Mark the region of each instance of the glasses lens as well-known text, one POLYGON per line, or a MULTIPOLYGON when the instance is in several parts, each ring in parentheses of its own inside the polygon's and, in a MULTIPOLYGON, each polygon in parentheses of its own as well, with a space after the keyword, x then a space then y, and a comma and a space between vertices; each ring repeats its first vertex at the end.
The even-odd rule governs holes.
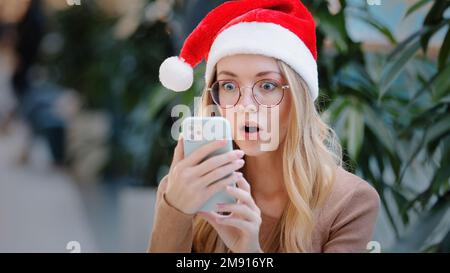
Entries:
POLYGON ((213 84, 211 88, 211 92, 212 98, 216 104, 223 108, 227 108, 232 107, 236 104, 239 98, 239 87, 237 83, 233 81, 218 81, 213 84))
POLYGON ((278 81, 272 80, 262 80, 255 83, 253 90, 255 98, 259 104, 270 107, 277 105, 280 103, 283 97, 283 90, 281 85, 278 81))

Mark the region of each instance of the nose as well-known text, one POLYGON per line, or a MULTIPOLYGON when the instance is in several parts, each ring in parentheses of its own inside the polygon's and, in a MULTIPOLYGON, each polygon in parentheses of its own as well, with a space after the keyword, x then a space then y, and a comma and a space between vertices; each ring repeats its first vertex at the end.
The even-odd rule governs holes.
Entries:
POLYGON ((257 111, 257 107, 253 98, 252 93, 252 87, 242 87, 241 90, 241 96, 236 106, 237 107, 239 112, 255 112, 257 111))

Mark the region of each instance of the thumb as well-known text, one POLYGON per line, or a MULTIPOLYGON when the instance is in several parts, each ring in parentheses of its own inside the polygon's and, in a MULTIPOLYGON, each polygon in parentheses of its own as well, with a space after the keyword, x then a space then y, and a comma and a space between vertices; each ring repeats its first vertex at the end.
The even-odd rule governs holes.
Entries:
POLYGON ((172 161, 172 165, 180 161, 184 158, 184 150, 183 137, 181 133, 180 133, 177 144, 175 148, 172 161))

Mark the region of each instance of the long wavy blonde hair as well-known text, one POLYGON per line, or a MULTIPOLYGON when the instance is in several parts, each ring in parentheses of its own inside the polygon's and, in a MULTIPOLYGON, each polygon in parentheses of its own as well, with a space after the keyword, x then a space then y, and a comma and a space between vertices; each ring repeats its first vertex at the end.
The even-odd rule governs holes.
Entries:
MULTIPOLYGON (((275 230, 262 248, 264 251, 279 252, 307 252, 311 250, 312 244, 312 236, 317 212, 326 199, 332 188, 336 167, 342 166, 342 152, 337 136, 329 126, 323 122, 309 93, 308 87, 302 78, 286 64, 282 61, 277 60, 281 73, 290 86, 289 92, 292 94, 291 115, 285 140, 279 148, 283 149, 283 181, 289 197, 286 208, 275 230)), ((194 252, 230 252, 211 225, 201 217, 195 217, 193 230, 194 234, 193 248, 194 252)), ((211 116, 210 107, 213 103, 206 87, 202 94, 202 102, 197 115, 206 116, 211 116)), ((206 86, 210 86, 215 79, 213 78, 206 86)))

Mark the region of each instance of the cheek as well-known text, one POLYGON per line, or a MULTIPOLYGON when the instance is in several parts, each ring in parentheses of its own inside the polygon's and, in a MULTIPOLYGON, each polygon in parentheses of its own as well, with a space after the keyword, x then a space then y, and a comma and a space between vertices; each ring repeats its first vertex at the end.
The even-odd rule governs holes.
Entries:
POLYGON ((286 94, 279 106, 278 111, 278 118, 274 118, 278 123, 278 127, 280 135, 280 138, 284 138, 285 135, 287 130, 288 124, 289 126, 291 107, 292 101, 291 96, 290 94, 286 94))
POLYGON ((235 136, 235 130, 236 132, 235 123, 235 114, 233 110, 231 109, 225 109, 219 108, 219 112, 221 116, 227 119, 230 123, 231 128, 233 136, 235 136))

